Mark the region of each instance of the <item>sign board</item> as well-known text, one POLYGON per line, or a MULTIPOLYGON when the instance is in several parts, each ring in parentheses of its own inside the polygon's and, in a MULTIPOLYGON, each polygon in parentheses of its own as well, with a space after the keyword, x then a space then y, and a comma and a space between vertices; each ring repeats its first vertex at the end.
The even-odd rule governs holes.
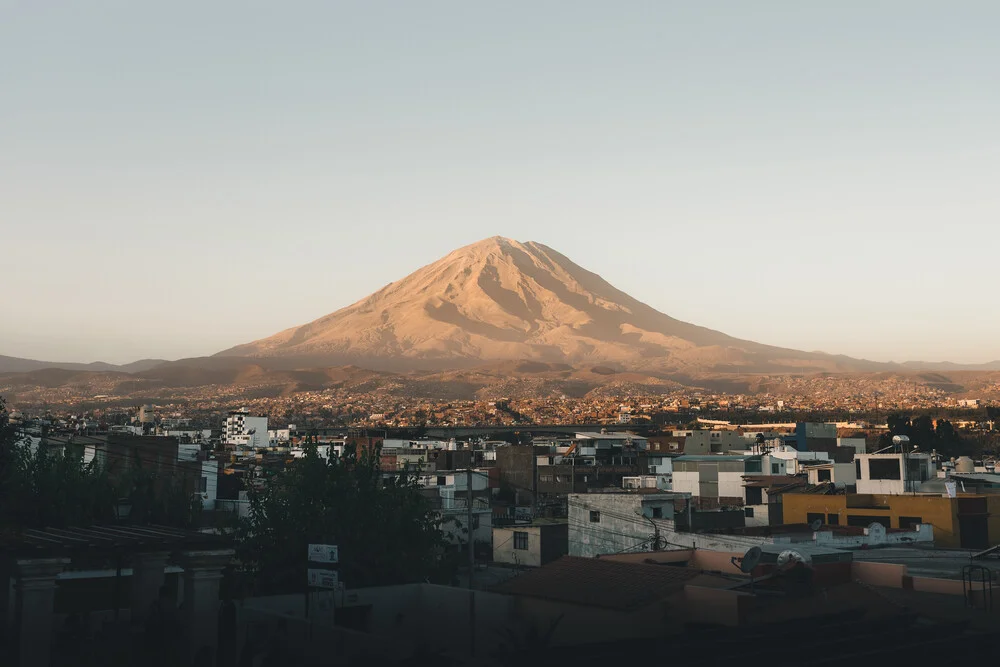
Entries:
POLYGON ((337 545, 310 544, 308 547, 308 562, 335 564, 339 563, 339 549, 337 545))
POLYGON ((952 498, 957 498, 957 483, 952 481, 953 482, 945 482, 945 486, 947 493, 947 497, 952 498))
POLYGON ((318 569, 308 569, 308 586, 318 588, 339 589, 340 585, 338 572, 336 570, 318 569))

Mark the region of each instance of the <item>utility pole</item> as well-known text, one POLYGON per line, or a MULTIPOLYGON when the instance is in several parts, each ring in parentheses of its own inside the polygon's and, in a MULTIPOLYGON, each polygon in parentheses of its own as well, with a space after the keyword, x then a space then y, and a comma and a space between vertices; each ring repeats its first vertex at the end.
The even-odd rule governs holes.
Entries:
POLYGON ((473 480, 472 462, 471 458, 467 470, 467 500, 468 506, 467 510, 468 538, 469 576, 468 580, 469 600, 469 621, 470 655, 475 656, 476 640, 475 636, 476 624, 475 613, 476 609, 475 600, 475 591, 473 585, 473 581, 475 562, 474 551, 473 512, 472 508, 473 498, 472 484, 473 480))
POLYGON ((473 473, 470 459, 470 466, 467 470, 467 511, 468 545, 469 576, 468 585, 469 591, 473 590, 473 577, 475 561, 474 546, 473 517, 473 473))

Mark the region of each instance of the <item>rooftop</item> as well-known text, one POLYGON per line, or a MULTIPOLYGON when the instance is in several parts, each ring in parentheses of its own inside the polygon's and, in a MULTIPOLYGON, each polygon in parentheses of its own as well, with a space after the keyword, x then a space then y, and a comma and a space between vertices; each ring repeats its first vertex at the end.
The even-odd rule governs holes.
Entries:
POLYGON ((543 567, 528 571, 493 588, 493 592, 544 599, 572 604, 625 611, 637 609, 653 603, 681 590, 696 577, 703 576, 699 571, 681 567, 619 562, 609 560, 565 556, 543 567))

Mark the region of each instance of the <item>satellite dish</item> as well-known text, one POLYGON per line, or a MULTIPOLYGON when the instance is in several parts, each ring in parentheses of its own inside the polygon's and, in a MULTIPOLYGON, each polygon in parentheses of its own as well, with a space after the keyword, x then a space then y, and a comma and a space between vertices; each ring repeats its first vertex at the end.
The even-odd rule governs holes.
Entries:
POLYGON ((817 519, 810 523, 810 529, 814 532, 818 531, 822 528, 823 524, 823 519, 817 519))
POLYGON ((748 574, 752 572, 754 568, 758 565, 762 556, 762 552, 761 548, 755 546, 748 550, 738 565, 742 573, 748 574))
POLYGON ((876 522, 872 522, 868 528, 868 534, 869 538, 879 541, 884 541, 886 534, 886 530, 883 524, 876 522))
POLYGON ((805 563, 806 559, 799 552, 791 550, 785 550, 780 553, 777 559, 777 565, 779 569, 782 569, 793 565, 797 563, 805 563))

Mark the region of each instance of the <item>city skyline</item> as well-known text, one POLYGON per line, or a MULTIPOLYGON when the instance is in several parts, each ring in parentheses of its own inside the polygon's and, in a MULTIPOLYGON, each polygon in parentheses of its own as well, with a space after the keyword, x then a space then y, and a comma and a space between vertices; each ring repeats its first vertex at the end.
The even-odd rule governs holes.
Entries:
POLYGON ((994 67, 1000 51, 989 30, 1000 12, 992 3, 964 3, 965 13, 926 2, 808 8, 786 3, 712 8, 574 3, 572 10, 515 3, 502 9, 443 3, 418 8, 363 4, 206 7, 183 2, 160 8, 12 3, 0 32, 0 52, 19 65, 0 73, 9 101, 0 112, 0 171, 8 185, 0 199, 6 257, 0 354, 68 363, 204 356, 333 313, 463 245, 495 234, 550 245, 633 297, 672 317, 765 344, 885 361, 981 363, 1000 358, 1000 318, 979 295, 992 277, 990 251, 1000 238, 992 189, 1000 164, 995 119, 1000 103, 994 67))

